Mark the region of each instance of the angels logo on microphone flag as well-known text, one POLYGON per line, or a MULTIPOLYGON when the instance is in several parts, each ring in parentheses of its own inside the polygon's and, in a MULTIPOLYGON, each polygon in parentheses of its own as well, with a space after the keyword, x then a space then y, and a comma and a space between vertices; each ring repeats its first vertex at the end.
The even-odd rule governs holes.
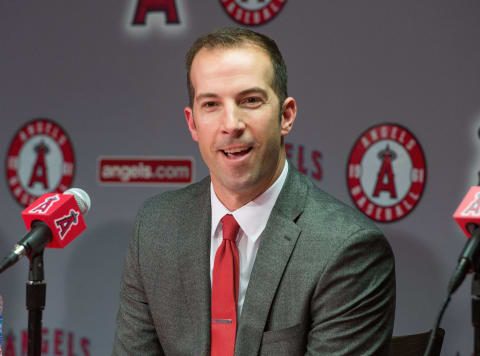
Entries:
POLYGON ((229 16, 238 23, 247 26, 254 26, 261 25, 271 20, 276 17, 286 3, 286 0, 220 0, 221 5, 229 16))
POLYGON ((7 182, 10 190, 17 202, 26 207, 43 194, 53 192, 62 193, 71 186, 73 180, 75 163, 72 144, 66 132, 56 123, 47 119, 36 119, 24 125, 18 130, 9 146, 6 163, 7 182))
POLYGON ((347 167, 347 183, 352 200, 360 211, 373 220, 380 222, 391 222, 401 219, 411 212, 420 200, 425 186, 426 178, 426 165, 423 151, 417 139, 404 127, 397 124, 381 124, 370 128, 364 132, 356 142, 350 154, 347 167))
POLYGON ((476 193, 473 199, 468 206, 461 214, 465 216, 480 216, 480 193, 476 193))
POLYGON ((84 220, 77 202, 74 196, 70 194, 47 194, 40 198, 22 212, 22 217, 28 230, 32 229, 32 224, 36 221, 43 221, 49 228, 53 235, 52 239, 47 246, 50 248, 63 248, 67 245, 86 228, 84 220), (43 208, 46 202, 51 202, 48 212, 39 208, 43 208))
POLYGON ((78 223, 78 219, 79 213, 72 209, 73 210, 70 210, 69 214, 62 217, 56 220, 55 221, 55 225, 58 229, 60 236, 62 240, 65 236, 70 230, 72 226, 73 225, 77 225, 78 223))
POLYGON ((467 224, 475 222, 478 226, 477 220, 480 219, 480 186, 474 186, 470 188, 467 194, 458 207, 453 216, 458 225, 462 229, 466 236, 470 237, 473 233, 467 224))
POLYGON ((43 214, 47 213, 49 209, 54 203, 55 202, 59 200, 58 194, 53 196, 50 196, 48 197, 38 205, 34 207, 34 208, 29 211, 32 213, 38 213, 43 214))

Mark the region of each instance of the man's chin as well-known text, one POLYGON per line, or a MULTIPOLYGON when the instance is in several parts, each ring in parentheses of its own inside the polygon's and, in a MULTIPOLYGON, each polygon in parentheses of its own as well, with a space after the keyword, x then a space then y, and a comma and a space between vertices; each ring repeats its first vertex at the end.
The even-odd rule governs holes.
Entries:
POLYGON ((222 184, 225 190, 227 190, 230 194, 241 195, 247 197, 252 200, 261 193, 266 190, 268 183, 253 179, 253 177, 244 177, 240 178, 234 179, 222 182, 225 184, 222 184))
POLYGON ((231 193, 244 194, 250 191, 255 189, 255 188, 250 182, 246 181, 236 181, 232 182, 228 182, 225 186, 231 193))
POLYGON ((221 185, 223 189, 228 191, 233 194, 243 194, 250 191, 255 190, 256 184, 255 180, 249 175, 234 175, 236 176, 223 177, 214 181, 214 187, 216 182, 221 185))

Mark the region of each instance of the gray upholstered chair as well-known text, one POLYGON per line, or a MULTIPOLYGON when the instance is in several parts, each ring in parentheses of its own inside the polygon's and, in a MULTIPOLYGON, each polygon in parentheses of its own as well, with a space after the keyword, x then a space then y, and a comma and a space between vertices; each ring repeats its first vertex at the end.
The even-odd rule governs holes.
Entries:
MULTIPOLYGON (((426 332, 417 334, 398 336, 393 336, 390 349, 390 356, 423 356, 426 350, 428 343, 431 331, 426 332)), ((444 335, 444 329, 437 329, 437 334, 435 342, 433 348, 433 352, 430 356, 439 356, 441 351, 444 335)))

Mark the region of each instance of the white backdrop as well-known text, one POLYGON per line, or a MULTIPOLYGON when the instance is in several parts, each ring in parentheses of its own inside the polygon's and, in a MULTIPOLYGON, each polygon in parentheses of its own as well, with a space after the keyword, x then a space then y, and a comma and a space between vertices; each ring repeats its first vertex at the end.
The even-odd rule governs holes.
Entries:
MULTIPOLYGON (((168 189, 171 185, 105 185, 98 182, 97 161, 100 156, 135 157, 193 157, 195 182, 208 173, 195 144, 190 138, 183 115, 187 99, 183 57, 195 37, 216 27, 237 25, 223 9, 220 0, 175 0, 180 23, 167 25, 164 12, 149 13, 145 25, 131 25, 138 0, 75 1, 47 0, 4 1, 0 5, 0 154, 4 163, 13 137, 24 124, 36 118, 47 118, 59 124, 69 135, 75 154, 73 185, 85 189, 92 197, 92 210, 86 218, 88 230, 64 250, 47 250, 45 256, 47 291, 47 304, 44 314, 45 355, 107 355, 111 351, 122 266, 136 211, 147 197, 168 189)), ((403 219, 389 223, 379 223, 394 249, 397 272, 397 307, 394 334, 416 333, 431 328, 465 238, 450 217, 470 186, 478 183, 480 108, 480 5, 479 1, 411 0, 388 2, 378 0, 346 1, 306 1, 288 0, 276 17, 254 29, 274 37, 282 51, 289 69, 289 94, 297 99, 299 114, 293 131, 288 138, 292 162, 303 167, 319 186, 353 206, 347 187, 347 160, 354 143, 367 128, 385 122, 402 125, 415 135, 425 154, 427 178, 423 196, 413 211, 403 219)), ((25 292, 28 264, 26 258, 0 276, 0 292, 4 298, 4 343, 9 343, 10 355, 26 355, 23 332, 26 328, 25 292)), ((471 355, 473 342, 470 311, 470 281, 469 277, 453 298, 441 325, 447 330, 442 355, 471 355)), ((0 253, 5 256, 26 231, 20 216, 22 208, 13 197, 6 180, 6 168, 3 164, 0 188, 0 253)))

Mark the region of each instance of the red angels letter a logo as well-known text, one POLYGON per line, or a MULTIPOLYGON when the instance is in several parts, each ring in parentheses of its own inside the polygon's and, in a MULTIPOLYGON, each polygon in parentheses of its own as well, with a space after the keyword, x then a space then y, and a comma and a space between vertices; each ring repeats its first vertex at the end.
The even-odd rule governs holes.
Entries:
POLYGON ((462 213, 462 215, 467 216, 471 215, 474 216, 480 216, 480 193, 475 194, 475 198, 469 205, 462 213))
POLYGON ((48 168, 46 164, 46 160, 45 156, 49 153, 49 149, 47 145, 42 141, 37 145, 35 146, 35 150, 37 154, 36 162, 35 163, 31 175, 28 186, 28 187, 32 188, 35 183, 41 183, 44 189, 48 189, 49 187, 47 179, 48 173, 48 168))
POLYGON ((45 214, 53 204, 55 202, 59 200, 59 196, 57 195, 53 195, 55 196, 51 196, 45 199, 42 203, 30 210, 30 213, 36 213, 45 214))
POLYGON ((395 183, 394 178, 394 174, 392 166, 392 162, 396 157, 395 152, 391 151, 388 144, 387 144, 386 148, 379 152, 378 158, 381 159, 382 163, 380 170, 378 173, 377 180, 375 185, 375 189, 373 193, 373 197, 379 197, 381 191, 386 191, 390 193, 390 198, 397 198, 395 183))
POLYGON ((56 220, 55 221, 55 225, 58 229, 60 234, 61 239, 63 240, 66 235, 70 230, 72 226, 72 225, 76 225, 78 222, 78 217, 79 213, 72 209, 71 208, 70 213, 70 214, 56 220))
POLYGON ((166 21, 168 24, 175 23, 180 23, 175 3, 175 0, 138 0, 138 4, 136 10, 133 22, 133 25, 145 25, 146 21, 146 17, 149 12, 165 12, 166 16, 166 21))
POLYGON ((73 147, 67 133, 57 123, 45 118, 39 118, 28 122, 19 129, 13 138, 9 147, 6 162, 6 178, 10 191, 17 202, 26 208, 30 208, 38 198, 47 193, 62 193, 71 186, 75 170, 75 161, 73 147))
POLYGON ((347 182, 352 200, 360 211, 373 220, 387 223, 397 221, 410 213, 419 202, 426 183, 426 167, 425 158, 419 142, 409 130, 397 124, 384 123, 368 128, 356 141, 351 151, 347 167, 347 182))

